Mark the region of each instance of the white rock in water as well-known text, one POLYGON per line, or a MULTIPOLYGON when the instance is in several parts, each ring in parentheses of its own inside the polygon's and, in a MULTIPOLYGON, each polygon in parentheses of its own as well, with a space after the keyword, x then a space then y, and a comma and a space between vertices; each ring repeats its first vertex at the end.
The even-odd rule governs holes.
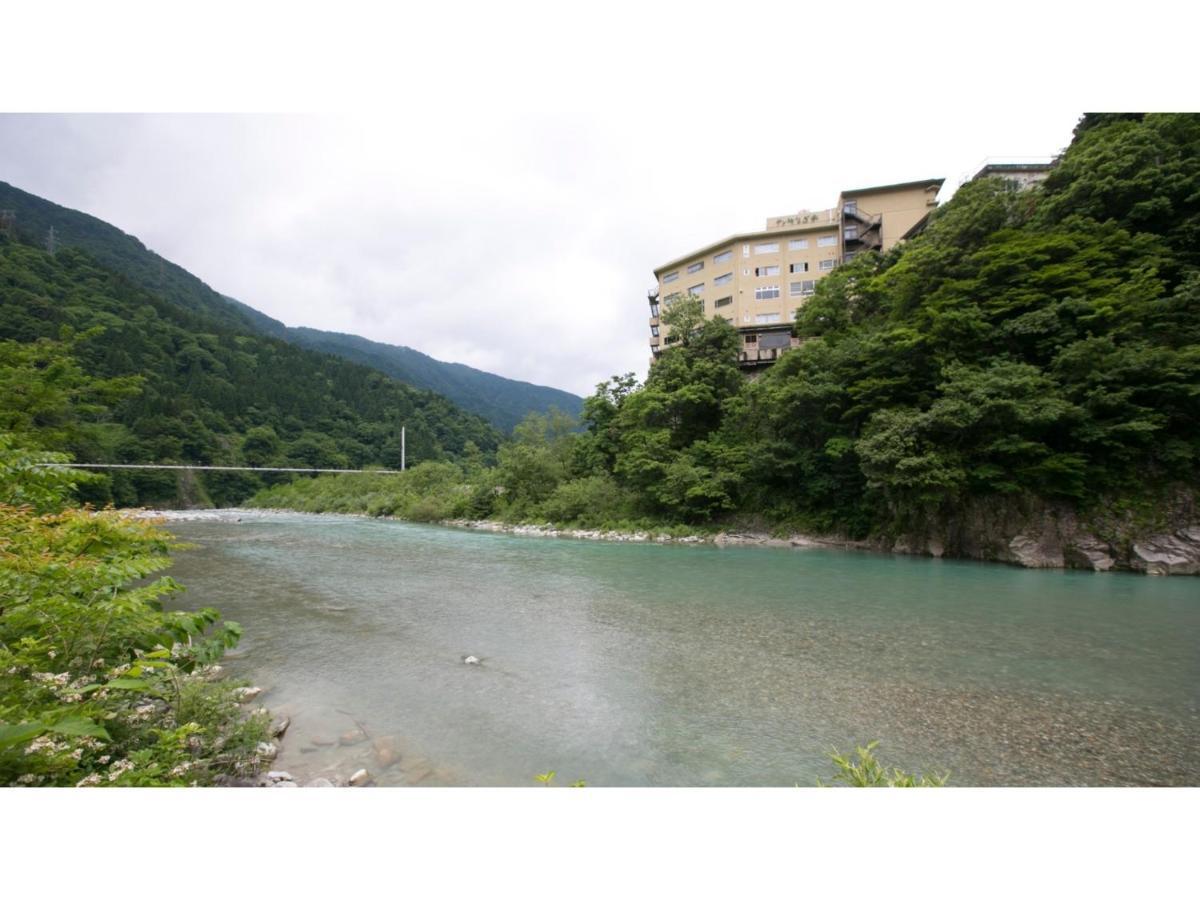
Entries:
POLYGON ((235 694, 239 703, 246 703, 260 695, 263 692, 261 687, 253 686, 240 688, 235 691, 235 694))
POLYGON ((298 788, 299 786, 293 781, 285 780, 277 782, 272 786, 282 788, 298 788))
POLYGON ((471 665, 477 665, 481 664, 481 659, 473 655, 469 655, 463 658, 464 664, 471 665))
POLYGON ((365 769, 358 769, 350 778, 348 783, 352 786, 363 786, 369 783, 371 779, 369 772, 365 769))
POLYGON ((304 787, 311 788, 334 787, 335 785, 329 779, 322 777, 318 777, 305 784, 304 787))
POLYGON ((278 746, 271 742, 260 742, 257 746, 256 751, 259 756, 268 760, 272 760, 278 755, 278 746))
POLYGON ((291 774, 285 771, 269 771, 266 777, 273 781, 293 781, 293 778, 291 774))
POLYGON ((271 733, 274 738, 282 738, 290 725, 290 718, 286 716, 283 716, 272 725, 271 733))

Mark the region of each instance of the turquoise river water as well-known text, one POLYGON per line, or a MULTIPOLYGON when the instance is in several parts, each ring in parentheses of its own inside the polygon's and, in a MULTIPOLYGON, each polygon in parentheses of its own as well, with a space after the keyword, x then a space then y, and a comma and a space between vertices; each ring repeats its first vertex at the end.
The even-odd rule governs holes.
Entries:
POLYGON ((302 780, 320 775, 342 779, 361 765, 382 785, 532 785, 535 773, 556 770, 556 784, 584 778, 589 785, 810 785, 833 774, 827 751, 878 740, 883 761, 914 771, 948 771, 955 785, 1200 784, 1200 579, 1053 571, 835 550, 612 543, 506 535, 349 517, 238 511, 174 514, 167 525, 195 549, 179 553, 171 574, 189 588, 180 605, 215 605, 246 630, 228 668, 266 689, 260 702, 293 719, 276 764, 302 780))

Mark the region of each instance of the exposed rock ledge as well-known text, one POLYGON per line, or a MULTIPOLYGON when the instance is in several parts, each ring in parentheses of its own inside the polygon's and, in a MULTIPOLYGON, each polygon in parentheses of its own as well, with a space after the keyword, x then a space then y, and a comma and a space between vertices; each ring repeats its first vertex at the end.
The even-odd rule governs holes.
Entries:
POLYGON ((1200 520, 1193 495, 1182 490, 1166 498, 1153 524, 1137 523, 1130 513, 1107 511, 1093 514, 1087 521, 1073 509, 1027 498, 978 501, 950 516, 932 520, 912 528, 891 542, 880 542, 879 549, 938 557, 949 556, 1010 563, 1031 568, 1072 568, 1098 571, 1125 570, 1154 575, 1200 575, 1200 520))

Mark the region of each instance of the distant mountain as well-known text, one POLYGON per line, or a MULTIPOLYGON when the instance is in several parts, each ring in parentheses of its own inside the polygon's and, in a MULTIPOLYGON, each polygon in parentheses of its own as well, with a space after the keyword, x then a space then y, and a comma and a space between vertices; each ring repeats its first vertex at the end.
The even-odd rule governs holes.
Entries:
POLYGON ((298 345, 330 353, 371 367, 407 383, 434 391, 450 399, 463 408, 484 417, 507 432, 531 411, 545 412, 553 407, 572 416, 578 416, 582 408, 582 398, 564 391, 509 379, 460 364, 443 362, 410 348, 371 341, 358 336, 303 328, 288 328, 286 338, 298 345))
POLYGON ((566 391, 514 380, 459 364, 440 361, 411 348, 378 343, 357 336, 289 326, 233 298, 220 294, 188 271, 146 248, 138 239, 93 216, 61 206, 0 181, 0 210, 13 210, 20 230, 47 240, 52 227, 58 245, 79 247, 104 266, 124 275, 140 287, 196 313, 204 314, 230 329, 266 335, 366 365, 413 386, 439 393, 467 411, 476 413, 507 432, 529 412, 545 412, 553 406, 570 415, 579 415, 583 399, 566 391))

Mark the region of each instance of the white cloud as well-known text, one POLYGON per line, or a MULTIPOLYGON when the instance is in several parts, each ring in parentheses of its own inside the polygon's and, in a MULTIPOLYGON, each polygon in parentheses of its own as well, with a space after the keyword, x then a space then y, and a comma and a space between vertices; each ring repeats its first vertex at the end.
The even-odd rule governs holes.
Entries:
MULTIPOLYGON (((949 179, 942 198, 986 155, 1054 153, 1066 145, 1079 111, 1067 99, 1020 104, 1037 77, 998 76, 989 88, 926 79, 924 65, 934 51, 902 39, 910 83, 855 89, 889 71, 869 62, 875 52, 859 39, 852 58, 866 82, 845 82, 845 44, 829 31, 829 47, 789 43, 784 20, 759 44, 730 40, 727 56, 668 54, 662 16, 634 29, 595 16, 574 31, 575 42, 554 42, 541 18, 519 39, 495 45, 488 30, 514 26, 495 10, 474 23, 450 59, 408 31, 403 56, 379 56, 386 39, 371 32, 334 59, 352 72, 336 95, 308 70, 297 75, 300 90, 313 89, 316 107, 339 95, 355 115, 0 116, 0 178, 59 203, 87 211, 131 233, 222 291, 290 324, 355 333, 517 378, 587 393, 609 374, 647 369, 647 291, 653 266, 732 232, 760 227, 768 215, 832 205, 839 189, 938 176, 949 179), (354 88, 369 82, 365 104, 354 88)), ((693 22, 670 33, 673 41, 719 42, 728 29, 714 18, 702 32, 693 22)), ((255 97, 263 82, 247 81, 246 92, 255 97)), ((965 61, 952 48, 938 58, 965 61)), ((824 26, 809 16, 807 35, 824 26)))

